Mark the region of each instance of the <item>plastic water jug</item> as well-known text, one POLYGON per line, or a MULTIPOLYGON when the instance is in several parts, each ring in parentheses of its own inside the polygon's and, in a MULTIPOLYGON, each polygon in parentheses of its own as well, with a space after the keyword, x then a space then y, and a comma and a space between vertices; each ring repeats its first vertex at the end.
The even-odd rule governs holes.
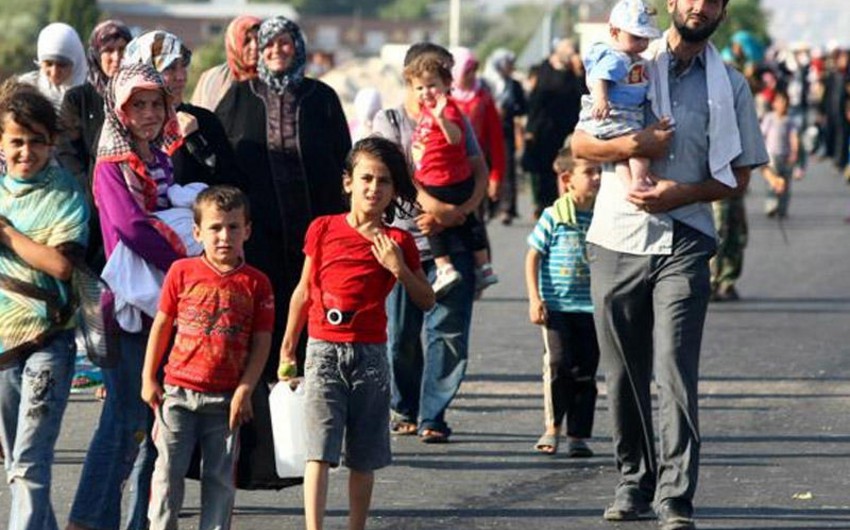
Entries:
POLYGON ((303 381, 293 390, 288 382, 279 382, 273 388, 269 396, 269 400, 273 438, 274 442, 276 471, 278 476, 284 478, 303 477, 306 461, 305 402, 304 387, 303 381))

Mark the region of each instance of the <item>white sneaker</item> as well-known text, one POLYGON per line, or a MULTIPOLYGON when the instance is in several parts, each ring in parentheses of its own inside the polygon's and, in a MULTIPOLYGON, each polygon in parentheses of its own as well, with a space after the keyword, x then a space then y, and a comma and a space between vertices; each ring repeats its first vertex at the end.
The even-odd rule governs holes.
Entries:
POLYGON ((449 290, 462 280, 462 276, 456 270, 452 265, 446 265, 437 269, 435 282, 432 285, 436 298, 440 298, 449 292, 449 290))
POLYGON ((498 276, 494 271, 490 264, 485 264, 475 270, 475 289, 480 292, 490 286, 499 282, 498 276))

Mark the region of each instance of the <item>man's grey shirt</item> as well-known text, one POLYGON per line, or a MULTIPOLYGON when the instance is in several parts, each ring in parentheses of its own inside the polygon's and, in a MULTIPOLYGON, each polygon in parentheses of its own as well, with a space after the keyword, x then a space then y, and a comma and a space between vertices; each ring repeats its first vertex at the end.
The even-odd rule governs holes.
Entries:
MULTIPOLYGON (((587 236, 588 241, 614 251, 641 255, 668 254, 672 252, 674 219, 714 238, 716 234, 710 203, 692 203, 664 213, 648 214, 626 200, 626 187, 616 176, 612 164, 606 164, 603 169, 600 191, 596 201, 594 218, 587 236)), ((652 160, 652 173, 662 178, 684 183, 698 183, 712 178, 709 166, 709 110, 704 51, 679 74, 675 75, 676 61, 670 61, 669 90, 675 129, 666 157, 652 160)), ((732 168, 755 167, 767 163, 768 159, 751 92, 743 75, 731 66, 727 66, 741 140, 742 152, 731 162, 732 168)), ((659 121, 646 104, 648 124, 659 121)))

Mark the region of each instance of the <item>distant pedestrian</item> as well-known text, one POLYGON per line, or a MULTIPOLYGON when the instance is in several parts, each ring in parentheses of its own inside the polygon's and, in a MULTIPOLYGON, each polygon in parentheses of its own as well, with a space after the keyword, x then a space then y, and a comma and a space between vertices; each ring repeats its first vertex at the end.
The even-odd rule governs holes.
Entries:
POLYGON ((274 317, 274 300, 269 279, 261 272, 244 262, 243 245, 250 235, 250 213, 246 197, 237 188, 216 185, 201 192, 194 202, 194 238, 203 245, 203 255, 176 261, 166 274, 158 311, 151 327, 142 373, 141 398, 157 413, 152 436, 158 453, 152 480, 149 514, 150 530, 171 530, 177 528, 184 495, 184 481, 196 444, 201 447, 201 500, 200 529, 205 530, 229 530, 236 492, 235 477, 239 426, 253 419, 251 396, 259 380, 269 354, 274 317), (158 371, 168 351, 163 387, 158 380, 158 371))
POLYGON ((529 107, 525 135, 525 147, 522 159, 522 168, 530 174, 532 196, 534 208, 533 216, 536 220, 545 208, 557 199, 557 188, 555 176, 552 171, 552 164, 566 137, 574 130, 579 118, 582 94, 586 93, 583 72, 578 71, 574 61, 578 53, 572 41, 564 39, 557 43, 551 55, 539 65, 536 71, 536 81, 528 99, 529 107))
POLYGON ((502 223, 508 225, 518 216, 517 201, 517 138, 522 136, 520 118, 526 115, 528 107, 526 95, 520 82, 513 78, 515 55, 507 49, 497 48, 489 57, 485 68, 484 77, 490 88, 501 121, 505 147, 505 173, 500 192, 499 209, 502 223))
POLYGON ((789 99, 787 93, 779 90, 775 95, 772 104, 772 110, 763 117, 761 124, 761 128, 770 159, 770 164, 763 169, 762 173, 768 185, 768 195, 765 205, 765 212, 768 217, 778 216, 782 218, 787 216, 791 190, 791 183, 800 150, 799 132, 796 122, 788 115, 789 105, 789 99))
POLYGON ((309 339, 304 374, 306 409, 307 463, 304 481, 305 516, 307 530, 322 530, 327 501, 328 469, 339 465, 344 443, 344 463, 349 469, 349 529, 365 529, 374 483, 374 470, 390 465, 390 370, 386 351, 387 329, 386 298, 395 283, 401 283, 421 310, 428 310, 434 303, 434 295, 422 270, 417 249, 411 234, 388 225, 401 210, 399 205, 414 201, 416 194, 403 153, 393 142, 382 138, 370 137, 356 143, 346 160, 343 185, 350 202, 349 213, 319 217, 310 224, 303 248, 306 256, 301 278, 291 298, 285 336, 280 353, 281 364, 296 364, 296 350, 303 328, 307 323, 309 339))
POLYGON ((600 165, 572 157, 570 147, 564 147, 554 161, 561 196, 553 205, 545 209, 528 239, 529 249, 526 256, 525 277, 529 300, 529 316, 532 323, 543 327, 543 382, 545 431, 535 445, 536 450, 545 454, 555 454, 558 450, 562 427, 565 419, 568 442, 568 457, 588 457, 594 454, 585 441, 592 436, 597 392, 596 373, 600 357, 593 317, 593 308, 590 296, 590 272, 587 260, 585 235, 592 219, 592 208, 599 187, 600 165))
POLYGON ((242 15, 233 19, 228 26, 225 33, 225 44, 226 62, 208 69, 201 73, 196 84, 191 100, 193 105, 215 111, 220 101, 233 84, 242 81, 256 78, 259 51, 258 42, 258 32, 262 19, 249 15, 242 15))

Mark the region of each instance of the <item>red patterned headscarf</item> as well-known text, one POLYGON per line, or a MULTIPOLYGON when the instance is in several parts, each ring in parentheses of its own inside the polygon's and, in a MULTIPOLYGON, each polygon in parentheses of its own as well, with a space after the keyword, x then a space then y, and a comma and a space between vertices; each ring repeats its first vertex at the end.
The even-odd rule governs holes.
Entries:
POLYGON ((256 62, 251 66, 244 64, 242 59, 242 55, 248 35, 252 32, 257 32, 262 21, 260 18, 248 15, 243 15, 234 19, 228 26, 225 36, 225 47, 227 59, 227 63, 231 73, 237 81, 252 79, 257 78, 257 69, 256 62))
POLYGON ((133 148, 135 141, 126 123, 127 119, 124 108, 134 93, 141 90, 160 90, 166 99, 166 118, 161 133, 151 144, 151 148, 163 150, 170 155, 182 144, 182 138, 180 134, 171 98, 159 73, 150 64, 141 63, 122 67, 109 82, 105 100, 107 112, 97 151, 97 161, 120 162, 125 179, 131 192, 139 205, 147 211, 154 211, 156 203, 156 184, 148 174, 145 165, 133 148))

